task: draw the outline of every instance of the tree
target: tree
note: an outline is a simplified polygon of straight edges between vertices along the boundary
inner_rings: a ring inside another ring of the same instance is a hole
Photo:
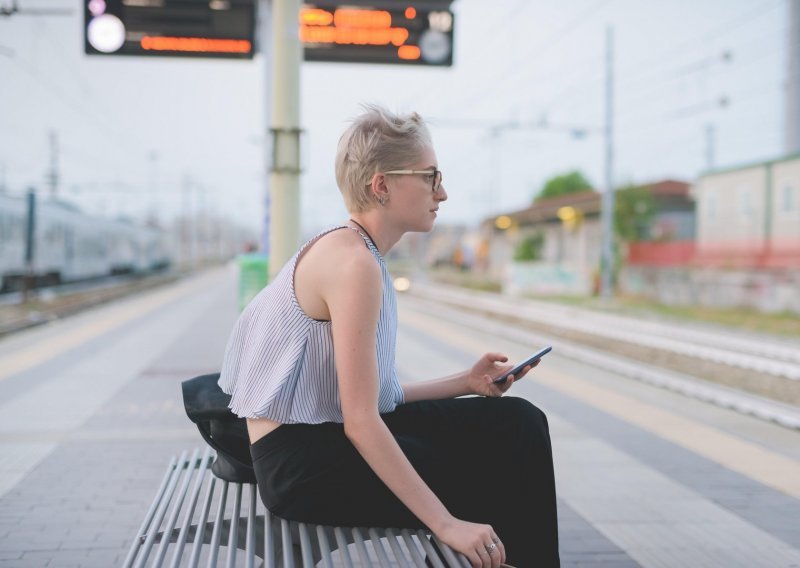
[[[614,230],[619,240],[627,242],[648,239],[649,226],[656,212],[656,206],[650,187],[625,186],[616,190],[615,195],[614,220]]]
[[[574,170],[565,174],[559,175],[552,178],[547,181],[542,189],[537,195],[534,200],[535,202],[543,199],[589,190],[591,189],[591,184],[579,170]]]
[[[540,230],[522,240],[515,249],[514,256],[514,261],[531,261],[540,260],[544,243],[544,235]]]

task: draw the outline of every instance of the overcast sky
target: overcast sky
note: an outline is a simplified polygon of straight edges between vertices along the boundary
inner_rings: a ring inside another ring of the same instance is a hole
[[[416,110],[429,119],[449,197],[439,221],[474,223],[490,214],[525,207],[547,178],[577,167],[601,190],[604,185],[604,138],[596,135],[577,140],[558,130],[505,131],[493,137],[487,129],[455,129],[447,126],[454,120],[483,120],[490,123],[535,122],[546,116],[549,123],[601,128],[604,120],[606,26],[614,26],[615,112],[614,176],[617,182],[644,183],[669,177],[692,181],[707,166],[707,124],[715,125],[714,162],[718,168],[782,155],[788,30],[788,0],[538,0],[458,0],[454,1],[456,44],[452,69],[318,63],[303,63],[301,118],[303,130],[302,220],[304,233],[341,220],[346,216],[334,179],[333,162],[336,140],[362,102],[379,102],[396,111]],[[76,7],[73,16],[39,17],[20,15],[0,18],[0,180],[12,194],[34,185],[41,188],[49,162],[49,131],[58,132],[61,194],[94,213],[138,215],[155,208],[167,219],[182,210],[181,181],[188,176],[201,188],[197,203],[255,227],[260,223],[264,190],[265,66],[260,55],[250,61],[84,56],[81,11]],[[66,0],[19,0],[20,7],[65,6]]]

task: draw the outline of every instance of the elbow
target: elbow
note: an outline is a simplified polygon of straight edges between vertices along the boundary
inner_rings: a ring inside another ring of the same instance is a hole
[[[375,431],[376,422],[382,422],[379,415],[372,416],[366,415],[367,416],[351,417],[345,416],[344,423],[344,435],[356,446],[359,440],[363,440],[364,436],[369,433]]]

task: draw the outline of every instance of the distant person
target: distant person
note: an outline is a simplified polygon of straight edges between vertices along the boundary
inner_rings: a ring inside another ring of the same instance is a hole
[[[492,380],[511,368],[503,354],[487,352],[472,368],[444,378],[400,385],[395,364],[397,314],[395,293],[384,258],[405,232],[429,232],[447,195],[427,127],[419,114],[395,115],[377,106],[367,106],[340,138],[336,159],[336,180],[352,218],[308,241],[246,308],[235,325],[227,346],[219,386],[232,396],[230,407],[239,417],[246,417],[260,495],[267,508],[278,516],[297,521],[328,525],[429,528],[438,538],[467,557],[473,566],[497,568],[503,561],[521,568],[559,566],[554,476],[548,425],[544,413],[522,398],[502,397],[514,381],[495,386]],[[527,366],[515,381],[531,370]]]

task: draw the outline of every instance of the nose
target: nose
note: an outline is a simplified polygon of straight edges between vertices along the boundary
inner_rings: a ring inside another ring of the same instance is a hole
[[[443,181],[439,186],[439,187],[435,193],[435,198],[440,201],[444,201],[448,199],[448,197]]]

